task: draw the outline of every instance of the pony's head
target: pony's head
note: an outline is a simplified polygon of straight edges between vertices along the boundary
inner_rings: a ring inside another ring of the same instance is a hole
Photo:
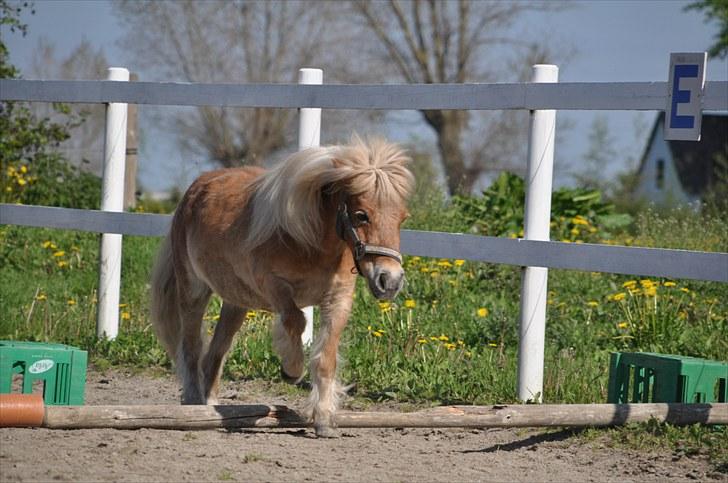
[[[333,227],[323,226],[324,210],[336,210],[336,233],[346,242],[354,257],[357,270],[366,278],[373,295],[379,299],[390,299],[395,297],[403,285],[404,277],[399,250],[401,225],[408,215],[406,203],[414,185],[414,178],[406,166],[411,159],[398,145],[379,139],[363,140],[355,136],[350,144],[308,149],[295,154],[262,177],[256,195],[253,222],[248,241],[253,245],[260,245],[277,231],[283,231],[307,250],[321,250],[324,236]]]
[[[413,176],[406,167],[409,157],[396,145],[377,139],[365,143],[357,138],[349,145],[341,146],[334,155],[334,164],[339,171],[348,173],[331,191],[337,194],[337,235],[348,244],[352,252],[357,270],[367,281],[372,294],[379,299],[393,299],[403,286],[404,278],[400,249],[400,226],[407,216],[406,201],[413,187]]]

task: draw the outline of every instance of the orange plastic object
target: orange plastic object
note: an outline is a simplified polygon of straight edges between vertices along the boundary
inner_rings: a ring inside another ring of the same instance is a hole
[[[0,394],[0,427],[42,427],[45,414],[45,407],[42,395],[38,394]]]

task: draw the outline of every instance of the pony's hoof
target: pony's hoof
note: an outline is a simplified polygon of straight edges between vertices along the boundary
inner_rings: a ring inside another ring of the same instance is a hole
[[[296,377],[291,376],[286,373],[285,370],[281,369],[280,374],[284,382],[294,385],[298,385],[302,380],[303,379],[303,375]]]
[[[339,431],[337,428],[330,426],[315,426],[315,433],[318,438],[339,438]]]

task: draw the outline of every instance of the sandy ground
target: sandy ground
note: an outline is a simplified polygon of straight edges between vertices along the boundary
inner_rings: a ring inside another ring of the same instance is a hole
[[[377,429],[343,430],[339,439],[315,439],[312,430],[187,431],[139,430],[57,430],[0,428],[0,481],[362,481],[452,482],[467,481],[581,482],[590,481],[638,482],[687,481],[728,481],[728,475],[714,469],[702,455],[690,457],[667,453],[650,453],[611,448],[604,439],[586,443],[569,432],[522,429],[461,430],[457,429]],[[135,374],[114,370],[105,372],[89,371],[86,393],[86,404],[174,404],[178,402],[178,387],[170,375]],[[221,403],[268,403],[300,408],[302,400],[277,386],[260,382],[228,382],[223,386]]]

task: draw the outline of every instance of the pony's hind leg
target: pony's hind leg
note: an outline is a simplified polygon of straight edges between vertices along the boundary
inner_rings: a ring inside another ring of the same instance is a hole
[[[231,346],[236,334],[243,324],[247,310],[243,308],[227,303],[223,303],[220,314],[219,320],[215,328],[215,331],[207,352],[203,360],[202,369],[204,395],[207,404],[218,404],[217,396],[220,377],[225,357]]]
[[[205,338],[203,323],[203,316],[212,291],[198,279],[183,286],[178,277],[178,283],[180,287],[179,294],[187,294],[181,296],[179,302],[179,309],[182,335],[176,358],[178,372],[182,386],[182,395],[181,400],[182,404],[206,404],[203,391],[200,364]]]

